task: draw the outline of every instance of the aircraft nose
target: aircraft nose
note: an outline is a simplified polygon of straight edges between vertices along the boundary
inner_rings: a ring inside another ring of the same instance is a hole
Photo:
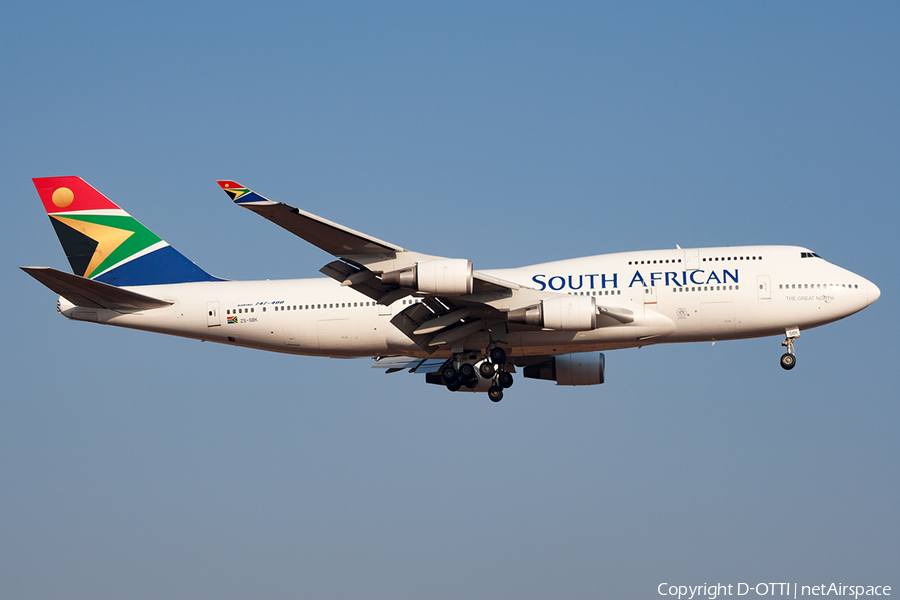
[[[877,285],[867,280],[867,305],[871,305],[873,303],[878,300],[881,294],[880,290]]]

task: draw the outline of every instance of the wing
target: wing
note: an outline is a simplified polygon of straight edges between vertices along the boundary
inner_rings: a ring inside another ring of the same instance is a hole
[[[401,356],[389,356],[385,357],[377,357],[371,368],[385,369],[388,374],[406,370],[411,373],[430,373],[437,372],[444,364],[448,362],[446,359],[420,359]]]
[[[286,204],[269,200],[239,183],[227,179],[216,182],[236,204],[256,213],[340,259],[323,267],[321,272],[385,304],[393,302],[411,292],[399,295],[392,293],[404,288],[398,276],[405,269],[413,268],[419,263],[430,260],[457,261],[462,259],[448,259],[409,251],[399,246],[354,230]],[[519,289],[519,284],[502,280],[484,273],[473,272],[470,293],[501,293]],[[386,273],[397,273],[396,281],[388,282],[381,278]]]
[[[406,252],[403,248],[364,234],[283,203],[270,201],[253,191],[233,181],[219,181],[217,182],[235,203],[256,213],[329,253],[336,256],[377,255],[389,255],[395,253]]]
[[[442,347],[451,347],[459,340],[484,332],[494,341],[504,343],[511,323],[517,328],[536,329],[547,328],[542,310],[544,300],[555,298],[554,310],[560,314],[580,312],[591,328],[633,321],[633,314],[627,309],[597,306],[593,297],[575,297],[549,290],[540,291],[475,270],[470,260],[442,257],[418,253],[354,230],[283,203],[271,201],[237,182],[224,180],[217,183],[235,203],[260,215],[338,258],[319,269],[322,273],[386,306],[411,295],[421,298],[393,318],[390,322],[429,354]]]

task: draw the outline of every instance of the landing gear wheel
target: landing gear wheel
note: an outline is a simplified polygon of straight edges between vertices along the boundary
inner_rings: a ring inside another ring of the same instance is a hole
[[[781,367],[785,370],[792,370],[796,364],[796,358],[794,354],[794,341],[800,336],[800,332],[799,328],[790,328],[785,330],[785,338],[782,342],[782,346],[786,348],[786,353],[781,357],[780,361]]]
[[[445,382],[445,383],[449,383],[453,381],[457,381],[459,379],[459,375],[456,369],[451,365],[446,365],[441,371],[441,375]]]
[[[471,378],[463,381],[463,385],[469,389],[473,389],[477,387],[479,383],[478,377],[473,375]]]
[[[462,380],[465,381],[469,379],[475,375],[475,369],[472,364],[468,363],[463,363],[459,368],[459,375]]]
[[[785,353],[780,360],[781,367],[785,370],[789,370],[793,369],[796,364],[796,359],[795,355],[789,353]]]
[[[451,383],[447,383],[446,386],[449,391],[454,392],[458,391],[461,387],[461,382],[460,384],[459,380],[456,380]]]
[[[505,371],[501,371],[498,376],[498,383],[501,388],[510,388],[513,384],[513,375]]]
[[[490,350],[489,355],[491,362],[502,367],[505,365],[507,356],[505,351],[499,347],[495,347]]]
[[[503,397],[503,391],[501,387],[497,386],[491,386],[488,391],[488,395],[490,400],[495,403],[501,401]]]
[[[487,361],[485,361],[480,364],[479,369],[480,374],[484,379],[488,379],[492,378],[495,373],[496,368],[494,364]]]

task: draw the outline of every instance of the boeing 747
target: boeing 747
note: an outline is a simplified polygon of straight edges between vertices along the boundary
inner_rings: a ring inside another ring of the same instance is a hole
[[[789,371],[797,364],[793,345],[803,330],[833,322],[858,312],[878,299],[881,291],[873,282],[827,261],[807,248],[792,246],[754,246],[653,250],[597,255],[507,269],[476,270],[471,260],[422,254],[354,230],[283,203],[271,201],[232,180],[217,182],[234,203],[264,217],[336,258],[320,269],[325,278],[233,282],[208,274],[79,177],[52,177],[33,180],[74,273],[41,266],[21,268],[58,295],[57,310],[67,318],[283,353],[335,357],[375,357],[375,367],[424,374],[426,382],[455,391],[483,391],[497,403],[520,370],[524,377],[556,381],[560,386],[603,384],[605,373],[604,351],[655,344],[784,336],[781,366]]]

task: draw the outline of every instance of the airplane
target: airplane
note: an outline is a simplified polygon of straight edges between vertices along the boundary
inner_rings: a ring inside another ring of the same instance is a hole
[[[802,330],[831,323],[862,310],[880,298],[880,289],[868,279],[828,262],[807,248],[792,246],[754,246],[665,249],[604,254],[505,269],[475,270],[471,260],[422,254],[362,233],[283,203],[271,201],[234,181],[217,182],[234,203],[259,215],[335,257],[320,270],[327,278],[253,281],[233,281],[211,276],[79,177],[52,177],[32,179],[70,264],[72,273],[48,267],[20,267],[59,296],[56,309],[67,318],[282,353],[332,357],[374,357],[377,368],[424,374],[426,382],[455,391],[485,392],[498,403],[520,368],[523,376],[574,386],[603,384],[605,377],[605,351],[656,344],[728,340],[784,335],[781,366],[788,371],[796,365],[794,345]]]

